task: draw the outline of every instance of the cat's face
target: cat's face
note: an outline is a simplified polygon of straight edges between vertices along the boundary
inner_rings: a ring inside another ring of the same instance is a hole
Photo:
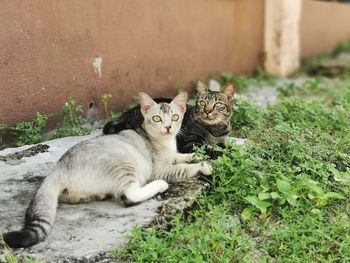
[[[197,96],[196,105],[195,109],[196,117],[203,122],[210,125],[218,124],[223,122],[227,122],[230,117],[232,108],[231,104],[234,94],[234,86],[230,85],[226,86],[221,92],[210,91],[204,83],[198,82],[197,87]]]
[[[171,103],[161,103],[157,104],[154,100],[144,93],[139,93],[140,99],[141,111],[143,115],[144,119],[144,127],[147,132],[150,136],[154,138],[165,139],[175,137],[180,130],[184,114],[186,110],[187,96],[187,92],[181,92],[173,99]]]

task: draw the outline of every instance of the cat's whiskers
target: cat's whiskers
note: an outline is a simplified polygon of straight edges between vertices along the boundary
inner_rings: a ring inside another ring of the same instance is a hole
[[[230,119],[227,119],[227,121],[221,120],[223,119],[218,119],[220,124],[220,122],[227,126],[230,124]]]

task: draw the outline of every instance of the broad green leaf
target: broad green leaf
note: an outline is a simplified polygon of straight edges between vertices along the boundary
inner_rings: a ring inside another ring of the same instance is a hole
[[[247,201],[260,210],[262,214],[266,214],[267,208],[271,206],[272,204],[270,202],[266,201],[260,200],[255,196],[249,196],[245,198]]]
[[[276,199],[280,198],[280,196],[277,192],[273,192],[269,193],[271,194],[271,196],[272,199]]]
[[[247,177],[249,178],[247,178],[244,180],[248,183],[247,184],[251,185],[255,185],[256,183],[254,179]]]
[[[277,179],[276,183],[277,185],[278,190],[283,193],[285,194],[289,194],[291,191],[291,185],[288,181]]]
[[[333,199],[344,199],[345,197],[341,194],[334,192],[327,192],[327,193],[323,195],[319,198],[317,200],[316,205],[319,207],[327,205],[328,201],[328,200]]]
[[[310,190],[316,194],[318,196],[322,196],[324,193],[323,189],[320,186],[319,187],[317,182],[313,180],[308,178],[304,178],[303,181],[304,186],[305,186]]]
[[[331,170],[333,174],[334,178],[334,180],[345,184],[350,184],[350,171],[342,172],[339,171],[333,167],[332,166]]]
[[[323,198],[328,199],[343,199],[345,198],[342,194],[334,192],[327,192],[323,197]]]
[[[266,193],[262,192],[258,194],[258,199],[263,200],[265,200],[271,198],[271,194],[270,193]]]

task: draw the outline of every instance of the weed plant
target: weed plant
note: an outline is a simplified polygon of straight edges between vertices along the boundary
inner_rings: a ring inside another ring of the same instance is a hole
[[[20,146],[28,144],[33,144],[41,142],[45,139],[42,132],[47,122],[48,118],[48,116],[37,112],[35,117],[32,121],[20,122],[15,125],[16,126],[10,128],[13,133],[14,133],[15,137],[15,142],[17,146]]]
[[[84,112],[82,105],[76,104],[76,103],[74,99],[70,97],[66,103],[64,105],[62,110],[64,118],[63,121],[63,127],[57,129],[53,136],[53,138],[59,138],[69,136],[77,136],[86,135],[91,133],[91,130],[83,126],[86,122],[86,119],[80,115]]]
[[[104,93],[106,94],[103,94],[101,99],[103,103],[104,107],[105,114],[106,120],[104,121],[117,121],[119,118],[121,114],[120,112],[116,112],[112,111],[109,110],[109,102],[112,97],[112,94],[108,93]]]

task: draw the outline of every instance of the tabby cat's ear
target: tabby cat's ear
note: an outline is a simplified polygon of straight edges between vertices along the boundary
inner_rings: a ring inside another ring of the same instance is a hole
[[[221,92],[225,95],[226,95],[227,98],[230,102],[233,99],[235,91],[235,88],[233,84],[230,84],[224,88]]]
[[[183,114],[186,110],[186,108],[188,96],[187,92],[181,92],[172,100],[171,105],[175,105],[178,106],[178,107]]]
[[[141,110],[142,114],[146,114],[149,110],[151,107],[156,105],[156,102],[149,96],[145,93],[144,92],[140,92],[139,94]]]
[[[199,81],[197,83],[197,91],[199,94],[204,92],[208,92],[208,88],[207,85]]]

